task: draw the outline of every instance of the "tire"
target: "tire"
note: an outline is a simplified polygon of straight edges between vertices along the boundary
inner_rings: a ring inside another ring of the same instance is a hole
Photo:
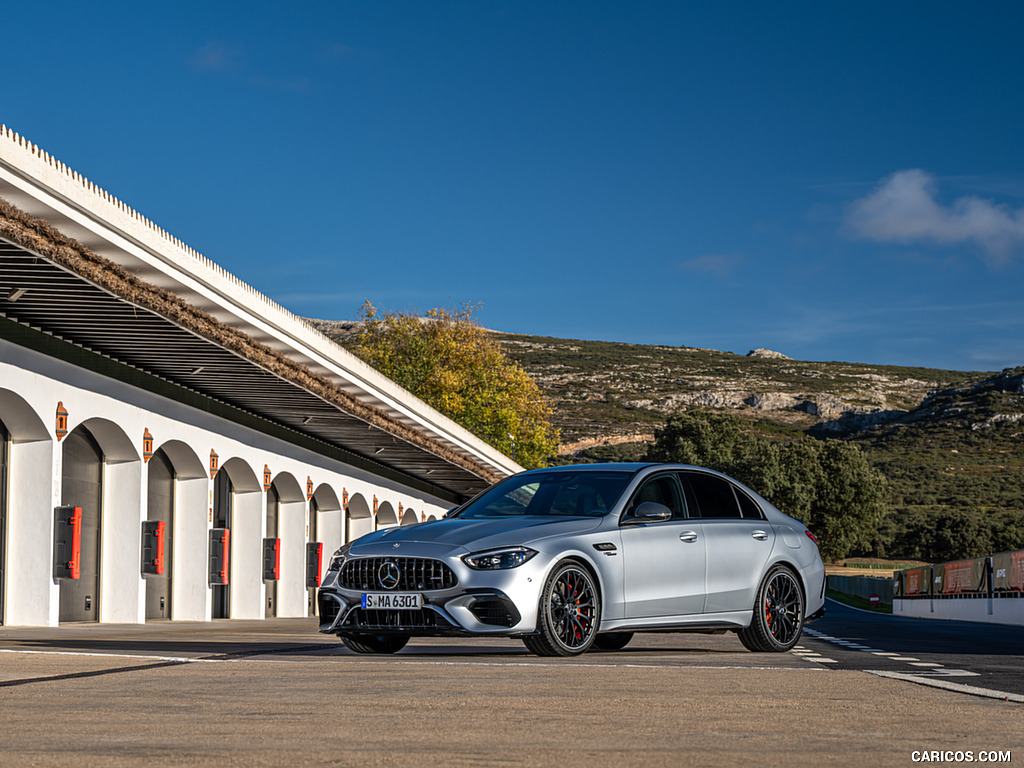
[[[398,635],[342,635],[341,639],[345,646],[356,653],[369,654],[392,654],[398,652],[407,644],[409,637]]]
[[[761,649],[757,646],[753,644],[749,637],[746,629],[736,630],[737,636],[746,649],[753,652],[760,652]]]
[[[544,655],[540,647],[536,641],[536,636],[528,636],[521,639],[529,652],[538,655]]]
[[[790,569],[784,566],[775,566],[766,575],[758,590],[750,626],[737,632],[741,641],[749,650],[757,652],[784,652],[790,650],[798,641],[802,633],[804,617],[804,597],[798,578]]]
[[[538,620],[538,634],[530,637],[526,646],[541,656],[574,656],[586,652],[595,641],[600,620],[600,598],[595,580],[583,566],[570,560],[557,566],[548,578],[541,595]]]
[[[613,651],[619,650],[625,647],[633,637],[634,633],[630,632],[611,632],[598,635],[594,641],[594,647],[602,650]]]

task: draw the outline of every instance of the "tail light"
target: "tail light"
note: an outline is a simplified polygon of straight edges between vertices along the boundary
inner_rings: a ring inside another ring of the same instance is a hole
[[[808,538],[813,541],[816,546],[818,545],[818,541],[816,536],[809,530],[805,530],[805,533]]]

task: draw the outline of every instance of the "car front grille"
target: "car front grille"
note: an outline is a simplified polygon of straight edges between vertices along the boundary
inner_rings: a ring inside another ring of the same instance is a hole
[[[382,567],[389,562],[397,566],[399,577],[397,584],[389,588],[389,591],[420,591],[449,589],[457,585],[458,581],[454,572],[444,563],[433,559],[404,557],[375,557],[353,559],[345,563],[339,576],[338,584],[342,589],[378,591],[386,588],[379,582],[379,575]]]
[[[387,631],[437,629],[444,629],[452,627],[450,623],[434,611],[426,609],[416,610],[384,610],[356,608],[350,612],[341,626],[345,629],[369,631]]]

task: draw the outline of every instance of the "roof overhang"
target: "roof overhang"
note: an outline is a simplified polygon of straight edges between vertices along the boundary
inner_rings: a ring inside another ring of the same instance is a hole
[[[204,398],[296,436],[367,465],[389,470],[449,497],[463,498],[522,467],[375,371],[299,318],[214,264],[31,144],[0,126],[0,197],[8,203],[0,206],[0,316],[105,357],[173,389]]]

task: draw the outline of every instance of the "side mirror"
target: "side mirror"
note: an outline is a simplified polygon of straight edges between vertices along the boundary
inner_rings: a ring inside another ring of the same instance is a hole
[[[654,502],[643,502],[634,509],[632,517],[627,519],[627,522],[631,522],[635,524],[670,520],[672,517],[672,511],[666,506],[662,504]]]

